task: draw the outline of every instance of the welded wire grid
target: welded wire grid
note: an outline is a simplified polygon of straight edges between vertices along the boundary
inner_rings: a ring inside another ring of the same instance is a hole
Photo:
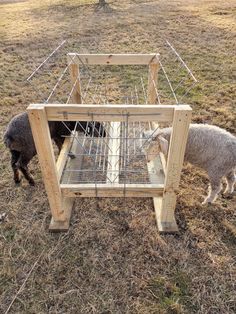
[[[65,56],[66,42],[62,42],[32,73],[27,80],[37,93],[39,100],[36,102],[69,104],[73,102],[73,94],[79,81],[81,88],[81,97],[82,103],[91,104],[148,104],[148,65],[111,66],[103,65],[90,66],[82,61],[79,54]],[[152,123],[129,122],[127,116],[126,121],[117,124],[112,122],[98,123],[90,120],[84,128],[78,120],[73,129],[69,129],[63,122],[74,142],[68,155],[68,159],[61,179],[63,183],[140,183],[150,183],[146,160],[142,147],[146,141],[142,137],[143,131],[150,130],[154,131]],[[151,78],[155,88],[156,104],[176,104],[183,103],[185,97],[197,82],[193,74],[184,61],[172,45],[166,40],[163,54],[158,57],[159,62],[158,83]],[[79,71],[78,76],[72,85],[69,69],[74,62],[79,62]],[[62,57],[59,51],[63,51],[64,55]],[[38,86],[44,86],[39,91]],[[101,134],[106,135],[102,138]],[[77,130],[83,131],[78,133]],[[74,52],[70,50],[66,52]]]
[[[61,181],[65,184],[88,183],[122,183],[126,184],[133,183],[150,183],[145,154],[144,149],[148,139],[143,137],[142,135],[144,131],[149,130],[149,123],[128,122],[128,115],[127,117],[127,121],[119,123],[117,130],[117,137],[110,136],[113,132],[112,128],[115,127],[110,123],[106,123],[102,126],[108,131],[105,137],[94,137],[94,135],[89,136],[80,132],[76,136],[74,139],[76,145],[72,145],[69,156]],[[118,143],[114,148],[113,142]],[[160,183],[159,181],[151,183]]]

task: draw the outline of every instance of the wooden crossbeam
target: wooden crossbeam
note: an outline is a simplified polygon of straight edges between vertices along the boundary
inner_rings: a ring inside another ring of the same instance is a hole
[[[127,185],[116,183],[111,184],[105,183],[107,184],[61,184],[60,186],[62,193],[64,197],[125,197],[152,197],[157,195],[163,192],[164,184],[125,184]]]
[[[150,54],[86,54],[70,53],[67,55],[69,59],[73,60],[73,62],[78,64],[81,65],[85,64],[88,65],[147,65],[153,62],[158,62],[157,58],[156,58],[159,54],[154,53]]]
[[[126,121],[127,115],[129,116],[129,122],[134,122],[138,121],[143,122],[155,121],[162,122],[172,122],[174,113],[175,106],[171,105],[126,105],[113,105],[75,104],[71,105],[57,104],[32,104],[27,108],[32,109],[37,109],[37,106],[45,108],[48,120],[51,121],[99,121],[103,122],[106,121],[119,122]],[[180,109],[184,110],[187,108],[191,108],[187,105],[179,105]]]

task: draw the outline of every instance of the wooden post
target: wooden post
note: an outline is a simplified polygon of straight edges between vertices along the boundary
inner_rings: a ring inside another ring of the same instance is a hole
[[[74,59],[72,59],[77,57],[75,56],[72,57],[69,55],[67,56],[68,60],[70,75],[71,79],[72,87],[74,87],[72,94],[72,99],[73,103],[77,104],[81,104],[82,103],[81,90],[81,85],[79,71],[79,67],[78,63],[74,62]]]
[[[159,68],[159,65],[158,60],[156,55],[150,63],[149,66],[148,85],[148,89],[147,93],[148,97],[148,103],[151,104],[156,104],[157,100],[156,90],[155,89],[155,84],[157,87],[157,80]]]
[[[107,183],[115,183],[119,182],[119,168],[120,148],[120,127],[121,123],[119,122],[111,122],[110,131],[109,133],[111,138],[109,139],[108,146],[108,151],[109,149],[108,156],[107,177]]]
[[[174,214],[176,203],[176,195],[179,184],[180,178],[184,157],[188,134],[189,125],[191,120],[191,109],[188,105],[187,107],[181,106],[175,109],[170,142],[167,162],[163,198],[155,198],[154,203],[158,228],[160,232],[174,232],[178,231],[178,229],[175,218]]]
[[[71,203],[63,198],[61,193],[58,175],[56,168],[56,164],[52,145],[48,123],[47,119],[46,112],[43,106],[39,105],[30,105],[27,110],[37,152],[40,164],[44,182],[51,210],[52,216],[52,220],[51,225],[54,229],[56,228],[62,230],[68,229],[68,217]]]

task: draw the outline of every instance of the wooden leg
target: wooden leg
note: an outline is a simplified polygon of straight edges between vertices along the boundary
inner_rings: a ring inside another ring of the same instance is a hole
[[[32,105],[28,107],[28,113],[35,144],[37,151],[44,182],[49,202],[52,215],[55,221],[59,221],[64,222],[66,219],[66,217],[63,206],[63,199],[60,188],[59,181],[52,144],[50,136],[50,132],[47,119],[46,112],[43,106],[39,105]]]
[[[163,196],[158,196],[154,198],[154,205],[157,223],[159,232],[162,233],[174,233],[178,232],[178,227],[176,222],[174,213],[176,204],[176,196],[174,192],[170,192],[172,193],[166,193],[165,192]]]
[[[64,209],[66,219],[63,221],[55,221],[53,217],[52,216],[51,220],[49,227],[49,230],[52,232],[64,232],[68,231],[70,222],[71,215],[74,203],[74,198],[63,198],[62,205],[63,211]]]
[[[179,230],[176,223],[174,214],[176,203],[176,195],[175,191],[177,190],[179,186],[180,176],[184,158],[186,143],[187,143],[188,131],[191,118],[191,111],[187,107],[185,111],[179,107],[175,108],[173,123],[172,128],[173,128],[170,140],[168,156],[165,174],[165,185],[164,189],[163,198],[161,199],[154,200],[155,209],[158,226],[160,232],[175,232]]]
[[[62,182],[66,183],[70,183],[70,179],[72,182],[77,179],[77,173],[69,171],[67,170],[74,169],[81,169],[82,163],[82,155],[83,151],[81,147],[76,140],[72,138],[66,138],[56,164],[58,172]],[[66,220],[62,221],[55,221],[53,217],[52,218],[48,229],[52,232],[60,232],[67,231],[69,227],[71,215],[74,203],[75,198],[62,197],[62,207],[65,213]],[[70,150],[76,157],[72,159],[67,160],[67,154]],[[62,174],[66,164],[65,172],[62,176]]]
[[[176,202],[176,197],[175,193],[164,193],[164,195],[157,196],[153,198],[154,204],[154,208],[159,232],[177,232],[178,228],[175,219],[174,213]],[[147,164],[149,175],[150,181],[153,183],[157,183],[164,184],[164,180],[165,180],[163,164],[161,160],[160,154],[156,159],[152,161]]]

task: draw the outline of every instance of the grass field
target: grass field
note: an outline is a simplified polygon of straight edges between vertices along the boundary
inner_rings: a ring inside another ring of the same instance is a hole
[[[126,313],[154,314],[171,313],[232,314],[236,312],[236,214],[235,195],[229,198],[220,196],[214,205],[205,207],[201,205],[208,181],[206,174],[188,165],[183,170],[176,214],[180,235],[158,235],[151,199],[77,199],[69,231],[64,234],[49,234],[48,229],[50,218],[47,199],[36,157],[30,167],[37,183],[36,187],[30,187],[24,180],[18,188],[13,183],[9,153],[0,140],[0,214],[7,213],[7,217],[0,225],[0,313],[5,313],[13,300],[9,313],[97,313],[101,314]],[[24,82],[31,72],[63,39],[67,39],[74,49],[108,53],[143,52],[154,52],[164,39],[168,39],[177,49],[199,80],[199,85],[191,92],[188,103],[193,107],[193,121],[215,124],[236,134],[236,5],[234,0],[223,1],[186,0],[160,1],[123,0],[110,2],[111,12],[95,12],[94,1],[70,0],[13,1],[0,0],[0,80],[1,136],[12,116],[24,110],[38,95]]]

